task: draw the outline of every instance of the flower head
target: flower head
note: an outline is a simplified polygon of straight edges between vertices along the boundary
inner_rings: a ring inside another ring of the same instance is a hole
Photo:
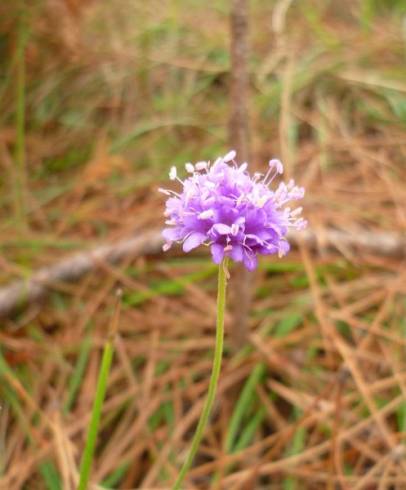
[[[236,152],[231,150],[227,155],[216,160],[213,164],[209,162],[187,163],[185,167],[190,176],[183,181],[179,178],[175,166],[170,169],[170,179],[179,181],[184,189],[179,193],[164,189],[159,190],[168,196],[165,213],[167,227],[162,231],[165,239],[164,251],[168,250],[174,242],[183,242],[183,251],[188,252],[202,244],[210,246],[213,261],[218,264],[226,256],[237,262],[243,262],[247,269],[252,270],[256,268],[258,255],[266,255],[277,254],[281,257],[290,250],[286,235],[289,228],[304,229],[308,223],[300,216],[302,208],[291,209],[286,203],[300,199],[304,196],[304,189],[295,185],[293,179],[287,184],[281,182],[274,191],[269,186],[277,175],[283,173],[283,164],[278,160],[270,160],[268,172],[264,175],[256,173],[251,177],[248,173],[246,163],[238,166],[235,160]]]

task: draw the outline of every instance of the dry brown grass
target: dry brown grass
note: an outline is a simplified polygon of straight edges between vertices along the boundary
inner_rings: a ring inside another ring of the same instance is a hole
[[[311,253],[304,244],[284,261],[264,260],[255,278],[255,297],[250,320],[249,344],[238,353],[226,350],[215,410],[186,489],[331,489],[400,490],[406,487],[405,433],[406,429],[406,269],[403,261],[344,250],[334,255],[323,248],[323,230],[330,226],[358,233],[365,229],[405,232],[406,221],[404,79],[402,30],[395,10],[377,11],[368,25],[363,2],[314,2],[309,0],[283,14],[283,3],[252,2],[252,101],[254,165],[258,166],[272,154],[281,154],[292,176],[307,188],[305,213],[320,238],[319,253]],[[29,112],[27,138],[30,183],[27,192],[29,230],[21,233],[14,224],[11,192],[14,144],[12,86],[2,85],[3,118],[0,133],[0,164],[2,171],[1,283],[25,276],[38,267],[55,262],[72,250],[137,233],[160,224],[162,203],[154,190],[170,163],[214,154],[224,146],[227,111],[227,10],[222,1],[213,9],[199,5],[194,11],[186,1],[143,4],[120,0],[115,7],[107,2],[43,2],[45,18],[36,20],[27,54],[30,84],[27,94],[29,108],[40,108],[43,116]],[[57,286],[46,304],[33,306],[18,316],[4,320],[1,332],[0,489],[74,489],[100,360],[118,285],[124,289],[121,319],[92,480],[100,484],[110,478],[112,488],[168,489],[185,455],[207,388],[214,337],[215,301],[215,270],[205,256],[143,258],[115,266],[105,264],[75,284]],[[57,30],[47,20],[63,18],[63,26]],[[78,161],[65,157],[73,147]],[[69,113],[70,124],[60,119]],[[51,105],[54,96],[61,106]]]

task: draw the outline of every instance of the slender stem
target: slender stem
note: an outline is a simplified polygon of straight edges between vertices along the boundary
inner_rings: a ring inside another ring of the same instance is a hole
[[[207,396],[203,408],[195,433],[193,437],[190,450],[177,478],[172,490],[179,490],[184,479],[193,462],[204,433],[214,401],[221,367],[224,333],[224,322],[226,295],[226,290],[228,274],[227,266],[229,261],[226,257],[219,266],[218,281],[217,306],[216,338],[213,364]]]

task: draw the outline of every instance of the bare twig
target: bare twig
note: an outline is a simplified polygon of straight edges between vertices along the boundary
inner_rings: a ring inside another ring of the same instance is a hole
[[[230,142],[232,147],[236,149],[240,161],[248,161],[250,155],[249,121],[247,104],[248,92],[248,72],[247,68],[248,46],[247,40],[248,34],[248,0],[232,0],[231,5],[231,80],[230,113]],[[248,329],[248,315],[251,301],[252,283],[252,276],[242,265],[238,265],[234,273],[236,277],[231,286],[233,311],[233,318],[231,336],[231,340],[236,348],[241,347],[247,337]]]
[[[154,230],[137,237],[125,239],[117,243],[97,247],[92,250],[79,253],[73,256],[69,257],[54,265],[42,268],[35,273],[28,280],[20,280],[0,290],[0,316],[5,316],[28,303],[33,303],[46,296],[49,290],[61,282],[72,282],[94,269],[102,262],[116,263],[127,257],[151,254],[161,251],[162,239],[159,231]]]

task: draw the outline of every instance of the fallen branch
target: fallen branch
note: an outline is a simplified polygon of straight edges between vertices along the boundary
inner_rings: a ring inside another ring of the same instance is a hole
[[[345,232],[340,230],[328,229],[318,233],[310,229],[292,233],[289,238],[295,246],[300,240],[312,249],[314,249],[338,252],[351,259],[356,259],[357,255],[362,254],[370,254],[380,256],[402,259],[406,258],[406,234],[400,233],[382,231],[378,232],[372,232],[364,230],[357,232]]]
[[[99,264],[107,262],[112,264],[117,263],[126,258],[136,257],[161,252],[163,243],[160,231],[153,230],[138,237],[125,239],[113,244],[99,246],[91,250],[82,252],[69,257],[54,265],[42,268],[33,274],[29,279],[16,281],[10,285],[0,289],[0,316],[4,317],[28,304],[36,302],[45,297],[56,284],[63,282],[73,282],[89,272],[97,268]]]
[[[126,239],[112,244],[99,246],[91,250],[79,253],[67,258],[56,264],[39,269],[29,279],[16,281],[8,286],[0,288],[0,316],[4,317],[29,304],[34,303],[47,296],[50,291],[59,283],[70,282],[77,280],[88,272],[96,269],[102,263],[107,262],[113,264],[126,259],[147,255],[155,255],[160,253],[163,243],[160,230],[151,230],[140,236]],[[288,237],[293,246],[297,246],[299,240],[314,249],[338,251],[346,256],[355,257],[361,253],[365,253],[402,259],[406,258],[406,235],[397,233],[379,232],[370,232],[350,233],[337,230],[326,230],[320,236],[311,230],[300,231],[300,234],[293,233]]]

